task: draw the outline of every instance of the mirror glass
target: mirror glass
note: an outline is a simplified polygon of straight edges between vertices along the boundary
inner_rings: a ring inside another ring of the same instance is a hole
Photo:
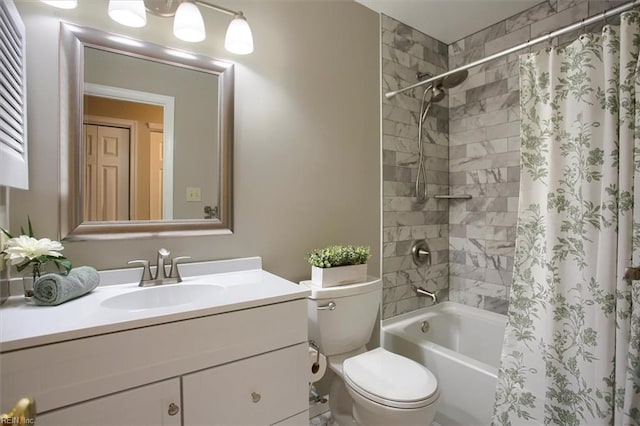
[[[138,236],[231,233],[231,156],[233,131],[233,66],[217,60],[67,24],[62,24],[61,55],[61,96],[69,115],[62,114],[61,139],[62,150],[61,169],[68,165],[69,174],[64,177],[60,196],[68,198],[63,212],[62,237],[73,239],[130,238],[132,233]]]

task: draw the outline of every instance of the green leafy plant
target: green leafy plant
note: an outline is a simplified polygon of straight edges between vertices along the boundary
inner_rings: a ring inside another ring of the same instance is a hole
[[[321,268],[326,268],[350,265],[366,264],[370,256],[370,247],[360,246],[353,246],[333,245],[319,249],[315,249],[307,254],[306,259],[311,265]]]
[[[32,275],[34,279],[40,276],[43,265],[51,261],[59,271],[64,270],[67,274],[72,268],[72,263],[60,253],[64,248],[61,243],[47,238],[37,239],[35,238],[30,218],[28,218],[28,231],[27,233],[21,225],[21,236],[13,237],[7,230],[0,228],[0,231],[6,235],[9,239],[0,252],[5,261],[12,265],[16,265],[17,272],[21,272],[30,265],[32,268]]]

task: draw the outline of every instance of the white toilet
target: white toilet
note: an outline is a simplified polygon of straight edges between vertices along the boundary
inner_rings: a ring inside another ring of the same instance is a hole
[[[435,416],[439,393],[437,380],[428,369],[412,360],[379,348],[367,352],[365,345],[370,339],[381,301],[382,285],[381,279],[368,282],[325,288],[316,287],[309,282],[302,282],[313,293],[308,297],[309,339],[314,341],[326,357],[329,368],[336,374],[329,392],[329,404],[335,423],[340,426],[353,425],[416,426],[431,425]]]

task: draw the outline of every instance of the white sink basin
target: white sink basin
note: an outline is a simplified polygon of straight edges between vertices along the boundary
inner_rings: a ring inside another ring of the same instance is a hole
[[[224,291],[224,287],[215,285],[176,284],[145,288],[111,297],[102,301],[101,306],[108,308],[133,311],[186,305],[202,302],[205,300],[209,300]]]

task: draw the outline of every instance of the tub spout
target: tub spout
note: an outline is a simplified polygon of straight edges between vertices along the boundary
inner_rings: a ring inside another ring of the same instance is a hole
[[[438,302],[437,297],[435,292],[433,292],[429,291],[422,287],[418,287],[414,286],[413,288],[418,295],[421,296],[430,297],[432,300],[433,304],[437,303]]]

